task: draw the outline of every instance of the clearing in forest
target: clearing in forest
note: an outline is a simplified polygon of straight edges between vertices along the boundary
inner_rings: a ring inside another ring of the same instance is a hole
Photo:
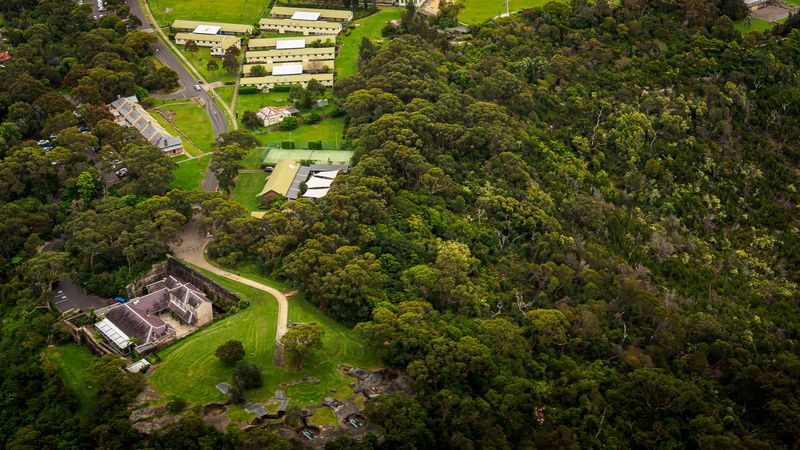
[[[506,13],[506,7],[505,0],[462,0],[465,9],[459,15],[459,20],[466,23],[471,24],[481,23],[492,18]],[[509,9],[512,13],[527,8],[540,7],[552,0],[510,0]]]
[[[352,379],[340,373],[337,364],[374,368],[380,366],[380,361],[368,349],[365,343],[354,335],[350,329],[323,315],[300,295],[289,298],[289,322],[317,322],[325,327],[324,347],[307,360],[303,369],[296,371],[276,366],[273,361],[274,354],[277,305],[274,298],[261,291],[203,271],[207,276],[251,302],[251,306],[228,317],[218,321],[165,349],[159,353],[162,362],[149,380],[165,400],[180,398],[198,404],[224,400],[224,396],[213,387],[218,383],[231,381],[232,369],[218,361],[214,353],[219,345],[229,340],[240,340],[246,351],[246,360],[260,365],[264,378],[264,387],[245,392],[247,400],[255,402],[264,401],[272,397],[276,389],[283,389],[291,400],[290,405],[301,407],[320,403],[326,395],[344,399],[354,394],[348,384]],[[320,384],[303,383],[281,388],[281,383],[313,375],[321,380]],[[275,283],[256,275],[242,273],[242,275],[262,283],[273,285]]]

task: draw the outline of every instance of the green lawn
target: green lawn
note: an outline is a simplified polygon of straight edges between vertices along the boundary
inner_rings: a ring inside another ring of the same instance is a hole
[[[296,129],[291,131],[269,130],[263,129],[255,134],[258,140],[263,144],[278,143],[286,141],[294,141],[297,148],[307,148],[307,143],[311,141],[322,141],[325,143],[337,143],[341,146],[344,128],[344,117],[330,118],[323,119],[320,123],[313,125],[301,125]]]
[[[734,26],[741,34],[746,35],[752,31],[756,31],[763,32],[768,30],[772,28],[773,24],[765,20],[756,18],[751,18],[751,23],[749,27],[747,24],[746,19],[742,19],[735,22]]]
[[[66,385],[71,389],[78,399],[80,409],[82,413],[86,412],[90,399],[94,392],[93,388],[88,384],[87,377],[87,368],[91,365],[95,358],[93,354],[85,347],[72,343],[55,347],[51,347],[46,350],[46,355],[49,360],[58,367],[61,376]]]
[[[459,21],[471,24],[481,23],[494,17],[506,13],[505,0],[462,0],[464,9],[459,16]],[[542,6],[552,0],[510,0],[509,9],[512,12],[518,11],[522,9]]]
[[[191,63],[207,82],[211,83],[219,81],[223,82],[235,82],[236,78],[236,73],[232,74],[228,72],[222,66],[222,58],[212,57],[210,52],[210,48],[204,47],[200,47],[197,52],[191,53],[186,51],[183,45],[175,45],[181,52]],[[208,61],[215,60],[219,68],[212,72],[207,69]]]
[[[210,160],[211,155],[207,155],[202,157],[179,163],[177,168],[173,171],[174,179],[169,187],[187,190],[198,189],[200,188]]]
[[[355,75],[357,68],[356,66],[362,38],[376,39],[381,37],[381,29],[385,26],[388,21],[401,18],[405,11],[402,7],[382,10],[375,14],[354,22],[362,26],[354,28],[347,37],[343,34],[339,36],[339,42],[342,44],[335,62],[337,78],[341,79]]]
[[[259,19],[266,14],[270,2],[247,0],[149,0],[149,6],[160,26],[170,25],[175,19],[192,20],[199,20],[243,24],[256,24]]]
[[[196,403],[224,400],[224,396],[215,389],[214,385],[220,382],[230,382],[232,370],[218,361],[214,354],[215,349],[221,344],[229,340],[239,340],[243,342],[248,360],[261,365],[265,383],[264,387],[246,392],[249,401],[263,401],[271,398],[282,383],[306,376],[315,376],[323,380],[320,385],[303,384],[282,388],[291,399],[290,405],[301,407],[320,403],[325,396],[333,395],[345,399],[353,394],[348,384],[352,379],[340,374],[336,366],[341,363],[371,368],[378,367],[381,363],[367,348],[365,344],[354,336],[351,330],[322,315],[300,296],[290,298],[290,321],[317,322],[325,326],[324,349],[307,361],[304,369],[300,371],[287,370],[273,365],[275,324],[277,305],[272,297],[258,290],[203,272],[209,277],[251,301],[250,307],[234,315],[216,322],[160,352],[163,361],[149,380],[157,391],[163,394],[163,399],[180,398]],[[331,389],[336,389],[336,394],[331,394]]]
[[[175,128],[177,128],[191,140],[200,151],[194,153],[190,151],[193,155],[197,155],[210,151],[215,138],[213,128],[210,119],[204,109],[197,103],[193,101],[187,102],[173,103],[158,107],[157,109],[163,111],[171,111],[176,113],[172,120]],[[167,121],[160,114],[156,113],[154,114],[163,126]]]
[[[266,173],[260,170],[255,173],[240,173],[235,180],[235,186],[232,194],[232,198],[239,203],[248,211],[254,211],[259,209],[259,202],[256,196],[263,188],[266,178]]]

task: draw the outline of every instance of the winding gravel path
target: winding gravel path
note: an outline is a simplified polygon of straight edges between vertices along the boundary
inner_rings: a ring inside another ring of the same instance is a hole
[[[181,244],[171,246],[174,256],[193,265],[228,279],[257,289],[272,295],[278,303],[278,311],[276,331],[276,342],[280,345],[280,338],[287,332],[288,316],[288,301],[286,295],[277,289],[220,268],[208,262],[205,258],[204,250],[210,239],[199,235],[199,221],[195,216],[184,228],[180,234]]]

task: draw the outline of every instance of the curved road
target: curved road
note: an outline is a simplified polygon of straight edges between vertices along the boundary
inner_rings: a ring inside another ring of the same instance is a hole
[[[198,82],[179,61],[162,40],[158,39],[151,46],[155,55],[161,63],[175,71],[178,75],[180,87],[180,91],[159,97],[164,98],[197,98],[202,99],[203,107],[210,119],[214,130],[215,137],[230,130],[225,113],[205,90],[196,91],[193,86]],[[142,24],[138,29],[145,32],[154,33],[153,29],[142,9],[138,0],[127,0],[131,15],[132,14],[139,18]],[[218,184],[216,178],[210,170],[206,172],[201,188],[205,191],[216,191]]]
[[[272,295],[278,303],[278,313],[276,331],[276,342],[280,345],[280,338],[287,332],[288,316],[288,300],[284,293],[272,287],[227,271],[211,264],[205,258],[204,250],[210,239],[199,235],[199,221],[197,217],[193,217],[179,235],[182,244],[172,246],[172,251],[176,257],[198,267],[220,276],[257,289]]]

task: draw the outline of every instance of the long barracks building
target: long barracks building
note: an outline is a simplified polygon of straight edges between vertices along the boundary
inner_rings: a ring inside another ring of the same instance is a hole
[[[326,47],[322,48],[307,48],[280,50],[250,51],[246,52],[246,60],[248,64],[257,64],[266,63],[273,64],[287,62],[306,62],[318,60],[321,61],[327,61],[335,59],[336,48],[331,47]]]

